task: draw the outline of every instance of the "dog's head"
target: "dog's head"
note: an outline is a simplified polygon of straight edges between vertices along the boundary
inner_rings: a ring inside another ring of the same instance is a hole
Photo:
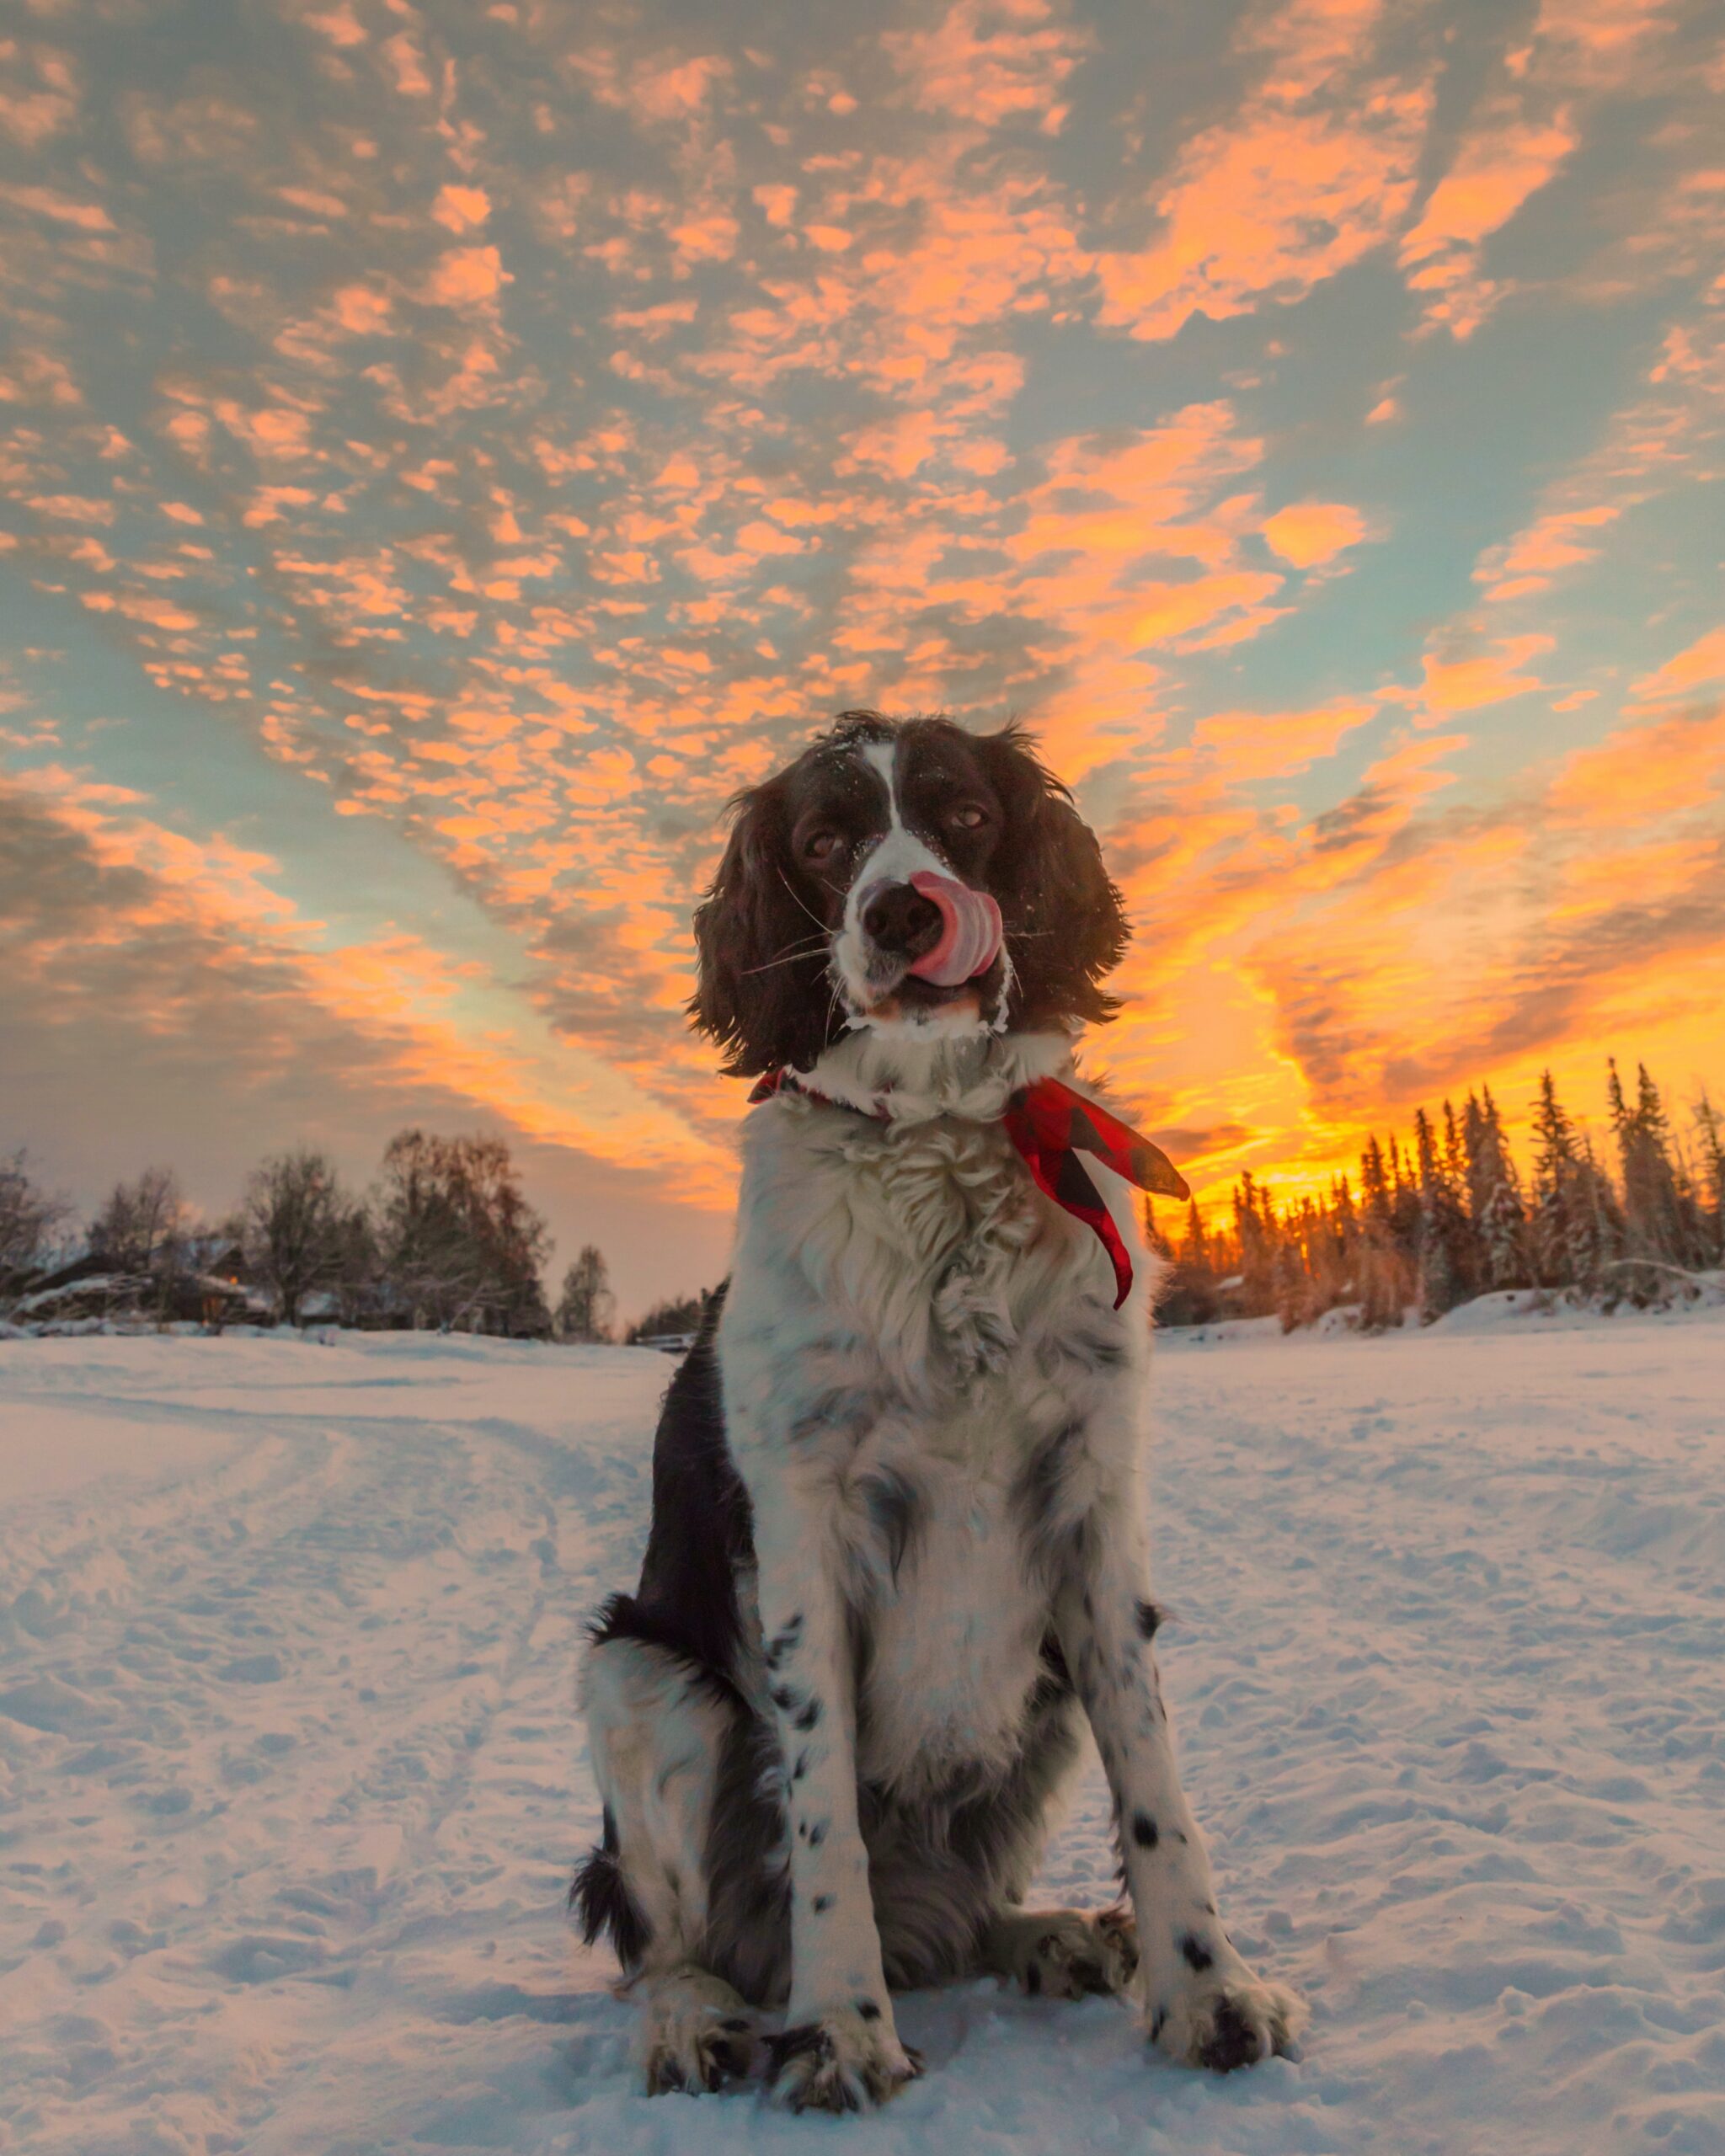
[[[978,738],[943,718],[896,720],[847,712],[785,770],[739,798],[734,827],[710,894],[694,915],[700,969],[692,1017],[727,1051],[726,1071],[750,1076],[779,1066],[805,1070],[846,1029],[863,1026],[924,1035],[1064,1027],[1111,1017],[1116,1005],[1098,984],[1122,955],[1130,932],[1093,835],[1017,728]]]

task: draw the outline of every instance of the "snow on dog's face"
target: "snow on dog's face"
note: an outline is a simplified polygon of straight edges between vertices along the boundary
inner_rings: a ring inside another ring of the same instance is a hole
[[[710,894],[694,917],[701,970],[691,1015],[728,1052],[727,1071],[749,1075],[781,1066],[805,1070],[847,1028],[862,1026],[931,1036],[990,1030],[1039,1030],[1108,1018],[1115,1006],[1097,984],[1122,953],[1129,931],[1093,835],[1017,728],[978,738],[942,718],[890,721],[871,712],[846,712],[782,772],[738,798],[736,825]]]

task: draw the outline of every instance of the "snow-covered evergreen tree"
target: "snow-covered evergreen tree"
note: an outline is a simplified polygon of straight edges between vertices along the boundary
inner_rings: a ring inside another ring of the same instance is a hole
[[[1391,1144],[1396,1182],[1375,1133],[1361,1157],[1361,1191],[1358,1275],[1358,1291],[1362,1328],[1373,1331],[1401,1325],[1408,1297],[1410,1267],[1398,1241],[1397,1212],[1401,1184],[1399,1153]]]
[[[1209,1262],[1209,1251],[1205,1231],[1196,1199],[1193,1198],[1188,1203],[1185,1233],[1178,1254],[1182,1262],[1196,1267],[1206,1267]]]
[[[1465,1113],[1464,1134],[1466,1187],[1477,1257],[1478,1282],[1481,1289],[1499,1289],[1527,1284],[1530,1277],[1526,1214],[1518,1172],[1509,1149],[1498,1107],[1487,1085],[1479,1101],[1470,1092]]]
[[[1684,1267],[1703,1258],[1701,1211],[1674,1156],[1673,1134],[1659,1091],[1644,1065],[1637,1066],[1635,1105],[1627,1104],[1614,1059],[1609,1064],[1608,1099],[1620,1159],[1627,1256]]]
[[[1453,1179],[1429,1119],[1422,1107],[1415,1116],[1415,1156],[1421,1214],[1417,1274],[1421,1321],[1429,1324],[1477,1292],[1471,1229],[1461,1192]]]
[[[1698,1181],[1706,1236],[1706,1264],[1725,1265],[1725,1123],[1703,1086],[1692,1110],[1699,1159]]]
[[[1557,1097],[1550,1069],[1543,1071],[1534,1118],[1535,1160],[1531,1226],[1532,1255],[1537,1278],[1542,1286],[1561,1286],[1594,1278],[1597,1260],[1589,1260],[1583,1274],[1577,1273],[1577,1232],[1587,1211],[1581,1183],[1579,1145],[1573,1124]]]
[[[1585,1292],[1596,1293],[1605,1284],[1609,1272],[1625,1254],[1626,1239],[1625,1218],[1609,1177],[1595,1157],[1590,1137],[1583,1131],[1578,1137],[1578,1158],[1575,1193],[1571,1206],[1568,1280]]]
[[[1239,1241],[1245,1307],[1248,1315],[1268,1315],[1275,1306],[1274,1277],[1277,1225],[1268,1193],[1257,1183],[1249,1170],[1243,1171],[1234,1195],[1236,1230]]]

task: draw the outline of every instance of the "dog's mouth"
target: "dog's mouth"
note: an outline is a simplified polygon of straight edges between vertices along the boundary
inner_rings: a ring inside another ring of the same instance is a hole
[[[874,1022],[912,1022],[937,1013],[966,1010],[980,1020],[988,984],[985,977],[951,985],[932,983],[906,972],[890,988],[862,1005],[862,1015]]]
[[[980,1024],[985,1009],[999,1001],[1006,976],[1003,923],[994,897],[936,870],[921,870],[904,881],[881,881],[863,888],[857,901],[857,931],[847,953],[841,951],[841,976],[855,1021],[874,1024]]]

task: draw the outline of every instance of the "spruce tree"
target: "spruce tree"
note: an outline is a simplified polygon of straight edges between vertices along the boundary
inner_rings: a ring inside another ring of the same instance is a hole
[[[1628,1255],[1679,1265],[1685,1264],[1691,1255],[1689,1225],[1672,1155],[1670,1128],[1658,1091],[1644,1065],[1638,1065],[1635,1105],[1628,1106],[1614,1059],[1609,1062],[1608,1099],[1619,1151]]]
[[[1182,1262],[1196,1269],[1209,1269],[1209,1253],[1204,1225],[1195,1198],[1188,1202],[1185,1235],[1180,1252]]]
[[[1257,1184],[1249,1169],[1244,1171],[1234,1195],[1236,1227],[1240,1243],[1244,1306],[1247,1315],[1268,1315],[1274,1307],[1274,1268],[1277,1235],[1275,1219],[1266,1193]]]
[[[1583,1293],[1594,1294],[1607,1287],[1612,1270],[1626,1251],[1626,1222],[1608,1176],[1597,1161],[1589,1137],[1583,1131],[1579,1139],[1575,1191],[1570,1209],[1569,1278]]]
[[[1466,1142],[1450,1101],[1446,1097],[1443,1103],[1445,1128],[1443,1156],[1445,1171],[1453,1187],[1465,1194],[1469,1190],[1469,1157]],[[1471,1113],[1477,1107],[1471,1092],[1467,1107]]]
[[[1725,1265],[1725,1135],[1722,1135],[1722,1119],[1703,1086],[1692,1111],[1699,1155],[1699,1181],[1703,1214],[1705,1263],[1710,1266]]]
[[[1274,1248],[1271,1269],[1271,1289],[1273,1305],[1284,1334],[1310,1321],[1310,1278],[1296,1235],[1286,1223]]]
[[[1503,1133],[1498,1111],[1487,1085],[1480,1102],[1470,1093],[1466,1108],[1464,1138],[1469,1209],[1472,1224],[1479,1288],[1503,1289],[1525,1284],[1529,1276],[1525,1214],[1518,1174]]]
[[[1398,1244],[1395,1209],[1398,1194],[1393,1188],[1381,1145],[1374,1133],[1361,1158],[1361,1196],[1359,1280],[1361,1328],[1372,1331],[1401,1325],[1407,1300],[1407,1262]],[[1399,1155],[1392,1140],[1392,1159],[1399,1177]]]
[[[1449,1146],[1440,1150],[1434,1129],[1423,1107],[1415,1112],[1415,1154],[1422,1216],[1417,1270],[1421,1321],[1428,1324],[1478,1292],[1471,1231],[1462,1192],[1450,1171]],[[1447,1134],[1454,1133],[1454,1117],[1445,1103]]]
[[[1533,1121],[1536,1147],[1531,1232],[1533,1260],[1539,1283],[1548,1287],[1580,1284],[1575,1267],[1577,1216],[1583,1209],[1578,1147],[1574,1126],[1557,1097],[1550,1069],[1543,1071]]]

